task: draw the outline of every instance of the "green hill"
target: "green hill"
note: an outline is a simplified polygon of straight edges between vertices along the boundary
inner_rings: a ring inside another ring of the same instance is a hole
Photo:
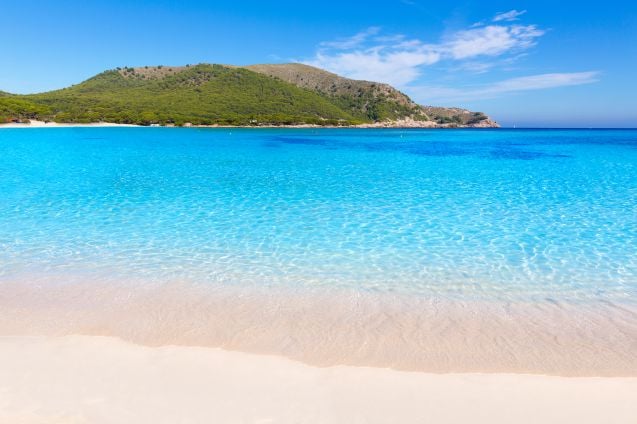
[[[73,123],[106,122],[141,124],[182,125],[186,123],[197,125],[289,125],[295,124],[348,125],[394,121],[408,119],[415,122],[438,121],[444,113],[426,109],[414,103],[405,95],[385,84],[350,80],[319,69],[299,64],[277,65],[256,65],[247,67],[201,64],[194,66],[172,67],[164,66],[116,69],[104,72],[79,84],[64,89],[32,95],[11,95],[0,91],[0,121],[36,119],[40,120]],[[464,125],[472,118],[459,109],[447,123]]]
[[[348,79],[321,69],[302,64],[255,65],[245,67],[256,72],[275,77],[303,88],[315,91],[326,97],[343,109],[347,110],[359,119],[366,121],[377,121],[394,120],[409,117],[419,120],[429,120],[419,105],[415,104],[411,99],[401,92],[386,84]]]
[[[51,115],[51,111],[47,106],[31,101],[20,96],[16,96],[5,93],[0,93],[0,123],[9,121],[13,119],[34,119],[42,117],[47,117]]]
[[[189,122],[196,125],[216,124],[247,125],[252,122],[289,124],[298,123],[317,123],[326,120],[333,124],[341,120],[348,123],[355,122],[355,118],[316,93],[243,69],[234,69],[218,65],[198,65],[177,70],[157,67],[155,72],[130,68],[104,72],[80,84],[64,89],[41,94],[24,96],[26,100],[49,107],[51,111],[49,118],[59,122],[93,122],[100,121],[143,124],[158,123],[172,123],[179,125]]]

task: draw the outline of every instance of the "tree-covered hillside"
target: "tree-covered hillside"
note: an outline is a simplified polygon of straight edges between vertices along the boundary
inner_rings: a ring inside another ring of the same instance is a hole
[[[197,65],[175,72],[166,73],[159,76],[129,68],[104,72],[82,83],[65,89],[34,95],[20,96],[24,99],[47,108],[41,117],[59,122],[92,122],[103,121],[121,123],[149,124],[153,123],[182,125],[187,122],[197,125],[214,124],[247,125],[251,123],[274,123],[283,124],[306,123],[355,123],[355,118],[318,94],[272,78],[246,70],[215,65]]]
[[[456,125],[465,125],[471,120],[479,122],[487,117],[458,109],[431,108],[427,110],[411,101],[406,95],[385,84],[350,80],[319,69],[303,65],[259,65],[247,68],[219,65],[200,64],[195,66],[167,67],[163,66],[117,69],[104,72],[79,84],[63,89],[38,94],[16,95],[0,92],[0,122],[21,121],[32,119],[70,123],[108,122],[147,125],[183,125],[187,123],[195,125],[288,125],[296,124],[345,125],[406,120]]]
[[[34,119],[51,115],[51,111],[47,106],[33,102],[21,97],[9,95],[5,93],[0,92],[0,123],[9,121],[13,119]]]
[[[300,87],[315,91],[328,98],[334,103],[351,113],[359,119],[367,121],[381,121],[402,119],[408,117],[417,120],[428,120],[429,118],[423,111],[421,107],[415,103],[406,95],[386,84],[373,82],[348,79],[315,67],[297,63],[288,64],[268,64],[247,66],[246,68],[263,74],[275,77]]]

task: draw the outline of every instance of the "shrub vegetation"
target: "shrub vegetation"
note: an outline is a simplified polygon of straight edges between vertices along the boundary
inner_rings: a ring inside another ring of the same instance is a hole
[[[34,119],[67,123],[107,122],[146,125],[182,125],[189,123],[196,125],[239,125],[243,126],[308,124],[327,125],[350,125],[411,117],[418,120],[430,119],[420,106],[416,105],[401,93],[387,86],[344,79],[312,67],[300,68],[304,72],[311,72],[333,78],[339,85],[326,80],[322,86],[308,87],[249,69],[218,65],[200,64],[181,67],[146,66],[141,68],[125,67],[107,71],[76,85],[64,89],[29,95],[11,95],[0,91],[0,122]],[[441,123],[463,123],[460,117],[434,117]],[[468,115],[477,122],[487,118],[481,114]]]

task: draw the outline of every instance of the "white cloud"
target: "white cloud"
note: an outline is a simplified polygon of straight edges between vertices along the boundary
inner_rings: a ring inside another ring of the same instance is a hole
[[[564,73],[551,73],[527,76],[508,79],[489,84],[479,86],[457,87],[442,87],[420,86],[408,87],[407,90],[416,100],[430,104],[432,101],[445,103],[452,102],[458,102],[497,97],[506,94],[526,91],[547,89],[560,87],[582,85],[598,82],[600,73],[596,71],[588,71],[586,72]]]
[[[408,39],[405,35],[399,34],[382,35],[378,27],[371,27],[348,38],[321,43],[315,57],[302,62],[319,67],[350,78],[377,81],[402,86],[409,84],[421,76],[423,68],[444,60],[459,61],[467,61],[482,57],[493,57],[512,54],[529,48],[535,45],[537,39],[545,33],[535,25],[494,25],[458,31],[435,43],[427,43],[418,39]]]
[[[388,83],[404,90],[418,102],[430,104],[436,103],[449,104],[496,97],[514,93],[594,83],[599,79],[599,72],[548,73],[505,79],[490,83],[457,87],[424,85],[418,82],[426,68],[436,64],[444,65],[441,69],[447,69],[446,77],[458,72],[485,74],[492,70],[507,71],[521,57],[546,33],[536,25],[524,25],[514,22],[527,11],[513,11],[497,14],[492,20],[499,23],[482,24],[451,33],[431,44],[419,39],[409,38],[403,34],[383,34],[378,27],[371,27],[348,38],[321,43],[314,57],[303,62],[350,78]]]
[[[598,81],[599,72],[595,71],[587,71],[589,72],[567,73],[551,73],[515,78],[502,81],[491,86],[489,91],[494,94],[506,92],[533,90],[587,84]]]
[[[507,22],[519,20],[519,16],[523,15],[527,12],[526,10],[518,11],[514,9],[510,11],[496,14],[494,18],[493,17],[493,22],[498,22],[505,21]]]
[[[369,39],[372,36],[376,34],[380,31],[380,27],[370,27],[365,30],[358,33],[350,37],[334,41],[320,43],[321,48],[330,48],[342,50],[351,49],[359,46]]]
[[[527,49],[531,47],[535,44],[535,40],[544,34],[544,31],[539,29],[534,25],[515,25],[511,26],[491,25],[484,27],[461,31],[453,35],[451,38],[443,47],[454,59],[464,59],[482,55],[491,56],[497,56],[510,51]]]
[[[490,62],[472,61],[468,61],[460,64],[455,70],[467,71],[474,74],[482,74],[492,69],[497,63]]]
[[[314,59],[304,62],[310,65],[326,69],[337,74],[346,76],[355,79],[384,82],[394,85],[402,86],[420,77],[420,67],[435,63],[440,60],[439,53],[420,48],[386,51],[382,48],[371,48],[366,50],[329,54],[317,53]]]

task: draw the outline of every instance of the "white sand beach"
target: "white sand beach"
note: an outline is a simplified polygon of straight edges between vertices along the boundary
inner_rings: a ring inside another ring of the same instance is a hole
[[[461,126],[449,124],[437,124],[432,121],[415,121],[412,119],[404,119],[402,120],[344,126],[321,125],[311,124],[275,125],[252,125],[246,126],[211,124],[213,125],[197,125],[187,124],[182,127],[203,128],[250,128],[254,129],[262,128],[266,129],[279,128],[302,129],[353,128],[391,128],[400,129],[417,128],[426,129],[437,128],[441,129],[450,128],[492,128],[500,125],[490,120],[483,121],[478,124],[467,126]],[[121,124],[105,122],[85,123],[87,124],[75,123],[64,123],[48,122],[32,120],[28,123],[0,123],[0,128],[53,128],[60,127],[64,128],[87,127],[149,127],[145,126],[132,124]],[[174,125],[161,125],[165,129],[171,127],[178,128]],[[154,123],[153,127],[159,127],[160,125]]]
[[[634,423],[637,416],[637,378],[575,378],[506,374],[435,374],[393,371],[388,369],[342,366],[319,368],[278,357],[225,351],[220,349],[191,347],[145,347],[127,343],[115,338],[90,336],[42,337],[0,337],[0,422],[16,424],[55,423],[154,423],[408,423],[421,422],[444,423],[606,423]]]
[[[127,124],[120,124],[104,122],[90,123],[85,124],[73,123],[65,123],[47,122],[35,120],[31,120],[30,122],[26,123],[8,123],[0,124],[0,129],[5,128],[9,129],[10,128],[44,128],[67,127],[136,127],[139,125]]]
[[[441,322],[434,313],[415,320],[404,310],[399,314],[387,303],[378,303],[386,315],[381,314],[363,297],[326,304],[322,298],[287,297],[277,290],[251,298],[247,292],[231,291],[213,294],[183,286],[134,291],[115,286],[50,284],[42,286],[36,278],[31,287],[6,283],[0,289],[0,424],[99,423],[398,423],[634,423],[637,416],[637,379],[634,368],[632,325],[621,324],[617,316],[607,323],[588,315],[577,315],[572,319],[586,323],[584,328],[571,330],[591,333],[588,338],[568,336],[568,323],[557,315],[543,311],[564,330],[559,332],[543,323],[540,328],[506,327],[492,313],[477,321],[457,316]],[[626,345],[624,350],[603,340],[599,333],[605,329],[609,338]],[[512,322],[537,319],[537,315],[504,316]],[[357,303],[357,318],[346,311],[352,308],[351,300]],[[412,336],[408,343],[400,340],[405,331]],[[400,322],[389,321],[392,314],[402,317]],[[380,317],[389,331],[381,331]],[[564,314],[575,314],[575,309],[564,309]]]

